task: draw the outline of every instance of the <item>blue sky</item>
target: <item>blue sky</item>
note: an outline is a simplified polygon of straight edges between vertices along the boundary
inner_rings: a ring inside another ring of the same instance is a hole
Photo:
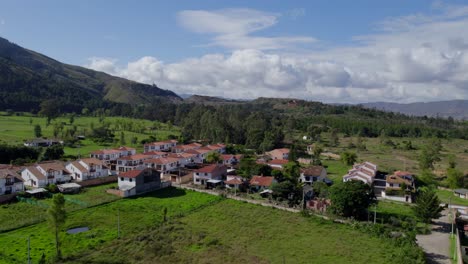
[[[180,93],[194,93],[235,98],[251,98],[260,96],[295,97],[331,102],[393,101],[398,102],[427,101],[450,99],[468,99],[468,77],[465,73],[468,68],[468,38],[468,3],[462,1],[326,1],[41,1],[1,0],[0,5],[0,36],[27,48],[37,51],[63,62],[87,67],[142,82],[153,83]]]

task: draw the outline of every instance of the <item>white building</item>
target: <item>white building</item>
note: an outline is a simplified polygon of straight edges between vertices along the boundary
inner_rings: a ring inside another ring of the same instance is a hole
[[[64,163],[59,161],[54,161],[52,162],[47,162],[41,163],[31,166],[24,168],[21,172],[21,176],[24,182],[24,186],[39,187],[44,187],[49,184],[58,184],[68,182],[71,180],[71,173],[66,169]]]
[[[172,147],[174,147],[177,145],[178,141],[176,140],[167,140],[165,141],[155,142],[144,144],[144,153],[154,151],[170,151]]]
[[[208,183],[210,181],[217,181],[221,182],[223,179],[227,174],[227,167],[224,165],[212,164],[199,169],[194,171],[193,174],[193,183],[199,185],[204,185]],[[213,182],[216,183],[218,182]]]
[[[72,179],[77,180],[75,181],[80,181],[98,178],[109,176],[109,168],[105,165],[104,161],[99,160],[95,158],[86,158],[75,161],[67,163],[66,168],[68,171],[72,173]]]
[[[346,182],[350,180],[358,180],[364,182],[365,184],[372,185],[374,181],[375,177],[377,173],[377,165],[374,164],[369,162],[363,162],[365,163],[355,164],[352,169],[348,171],[348,175],[347,173],[343,178],[343,181]]]
[[[22,180],[20,175],[15,171],[10,169],[0,169],[0,195],[7,194],[9,194],[19,192],[24,190],[23,180]]]

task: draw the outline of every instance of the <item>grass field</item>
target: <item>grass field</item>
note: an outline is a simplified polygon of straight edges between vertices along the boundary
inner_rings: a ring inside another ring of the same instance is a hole
[[[34,125],[39,124],[42,129],[42,133],[44,137],[53,138],[53,124],[57,122],[65,122],[64,131],[76,124],[77,130],[77,135],[85,135],[91,131],[91,123],[97,128],[100,124],[99,117],[75,117],[73,125],[69,124],[69,117],[60,117],[52,121],[51,125],[46,126],[46,118],[26,116],[8,116],[0,114],[0,140],[9,144],[22,144],[25,140],[29,140],[35,138],[34,133]],[[111,130],[114,130],[115,138],[118,142],[120,138],[120,132],[123,131],[125,135],[126,146],[136,147],[140,152],[142,149],[141,140],[147,138],[151,135],[155,136],[159,140],[167,139],[169,135],[179,136],[180,132],[178,128],[164,123],[154,122],[148,120],[117,117],[105,117],[104,122],[109,122]],[[90,152],[99,149],[117,147],[120,143],[105,145],[99,145],[88,139],[80,141],[80,146],[76,148],[65,147],[65,155],[86,155]],[[132,123],[132,127],[139,127],[139,133],[121,129],[118,124],[123,123]],[[133,137],[137,137],[137,144],[130,144]],[[157,126],[157,129],[150,129]]]
[[[437,189],[436,191],[438,195],[438,196],[442,203],[457,205],[468,206],[468,200],[455,196],[453,192],[452,191]]]
[[[225,200],[214,205],[207,207],[169,223],[159,228],[114,242],[108,246],[86,251],[80,259],[68,259],[73,263],[396,263],[399,254],[401,249],[388,241],[374,237],[360,231],[354,230],[347,225],[337,224],[314,217],[302,217],[301,215],[231,200]]]
[[[172,188],[168,188],[140,197],[132,199],[121,199],[114,202],[75,211],[69,214],[68,219],[61,233],[63,256],[71,256],[86,249],[93,249],[100,245],[104,245],[117,238],[117,217],[120,213],[121,235],[125,237],[158,226],[162,221],[163,209],[167,208],[169,217],[187,213],[201,206],[207,205],[220,199],[220,197]],[[54,248],[53,234],[46,221],[37,224],[0,234],[0,244],[9,246],[0,248],[0,263],[25,263],[27,254],[25,245],[27,236],[31,236],[31,254],[33,262],[37,262],[43,252],[48,257],[53,256]],[[88,226],[91,231],[72,235],[64,233],[68,228]]]
[[[43,206],[34,205],[23,202],[12,203],[0,206],[0,229],[0,233],[6,230],[10,230],[40,222],[46,219],[47,206],[51,204],[51,199],[42,199],[37,201]],[[92,187],[83,189],[81,193],[71,195],[66,193],[65,198],[67,199],[66,208],[67,212],[71,212],[82,209],[84,208],[106,203],[120,199],[120,197],[106,193],[105,190],[117,184],[108,184],[95,187]]]

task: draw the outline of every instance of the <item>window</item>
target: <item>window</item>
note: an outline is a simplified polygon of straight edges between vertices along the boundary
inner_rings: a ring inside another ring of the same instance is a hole
[[[134,180],[131,178],[130,177],[129,182],[132,182]]]
[[[393,183],[390,183],[390,187],[393,187]]]
[[[120,181],[124,181],[124,178],[123,177],[119,178],[122,180]]]

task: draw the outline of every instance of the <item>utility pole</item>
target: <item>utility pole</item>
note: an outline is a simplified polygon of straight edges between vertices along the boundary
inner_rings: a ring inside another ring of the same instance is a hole
[[[117,220],[118,228],[118,238],[120,238],[120,209],[118,209],[118,222]]]
[[[376,223],[376,215],[377,205],[375,205],[374,212],[374,226]]]
[[[28,236],[28,262],[26,263],[31,264],[30,251],[30,236]]]

